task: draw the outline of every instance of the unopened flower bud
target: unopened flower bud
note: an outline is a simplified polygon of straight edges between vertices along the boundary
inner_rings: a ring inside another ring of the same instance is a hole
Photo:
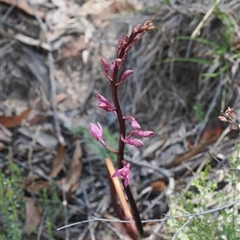
[[[131,125],[134,129],[139,130],[137,129],[141,129],[141,127],[134,117],[132,117],[131,120]]]
[[[143,131],[139,130],[141,131],[135,131],[134,134],[138,135],[138,136],[147,138],[152,136],[154,133],[153,131]]]
[[[153,24],[150,20],[149,20],[145,22],[142,28],[144,30],[151,30],[155,29],[154,25]]]
[[[116,60],[116,64],[118,68],[120,67],[122,63],[122,59],[118,58]]]
[[[98,107],[103,109],[107,112],[115,111],[115,109],[106,98],[99,94],[97,95],[98,101]]]
[[[122,118],[127,120],[127,119],[131,120],[131,126],[134,128],[132,129],[139,130],[141,129],[141,127],[134,117],[130,116],[125,116]]]
[[[229,121],[223,116],[218,116],[219,121],[225,122]]]
[[[124,139],[121,135],[121,140],[126,144],[132,145],[138,147],[139,147],[143,146],[143,142],[141,140],[137,139]]]
[[[122,75],[119,83],[123,83],[126,79],[126,78],[132,74],[133,72],[133,70],[126,70]]]
[[[101,61],[103,65],[104,69],[105,75],[108,75],[109,65],[108,67],[108,62],[103,58],[101,58]]]

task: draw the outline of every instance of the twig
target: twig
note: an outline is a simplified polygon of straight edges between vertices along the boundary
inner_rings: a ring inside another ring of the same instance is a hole
[[[191,220],[195,217],[193,216],[191,217],[189,217],[189,218],[181,227],[175,234],[172,239],[173,240],[175,240],[178,235],[187,224],[191,221],[193,221]]]
[[[15,7],[17,4],[18,3],[13,3],[8,9],[1,19],[1,22],[6,20],[6,19]]]
[[[67,226],[68,222],[68,218],[67,217],[68,211],[67,207],[68,203],[66,197],[66,193],[64,185],[65,185],[65,178],[63,178],[62,183],[63,184],[62,191],[63,200],[62,204],[64,209],[65,217],[65,223]],[[66,230],[66,238],[64,239],[67,239],[65,240],[70,239],[69,231]]]
[[[86,206],[88,210],[88,213],[87,214],[89,219],[91,216],[90,212],[89,210],[91,209],[89,201],[89,198],[86,190],[84,188],[83,193],[83,194]],[[88,227],[88,228],[90,235],[91,240],[96,240],[94,233],[94,229],[96,226],[93,222],[89,222]]]
[[[39,227],[39,228],[37,236],[37,240],[41,240],[41,236],[43,231],[44,222],[46,215],[46,213],[44,212],[42,217],[41,220]]]
[[[37,139],[39,135],[41,130],[41,126],[39,125],[38,125],[32,140],[30,144],[29,150],[28,153],[28,163],[30,175],[33,173],[32,170],[32,158],[33,150],[33,146],[36,142]]]
[[[199,216],[208,214],[223,210],[227,208],[231,207],[235,205],[240,204],[240,199],[239,199],[235,201],[219,207],[201,212],[197,213],[190,214],[186,214],[181,216],[166,216],[165,218],[159,219],[142,220],[141,222],[144,223],[151,223],[167,221],[172,219],[183,218],[191,218],[189,217],[195,218],[199,217]],[[60,230],[68,227],[70,227],[81,224],[86,223],[93,221],[108,222],[128,223],[134,223],[134,221],[132,220],[117,220],[98,218],[92,216],[93,219],[80,221],[80,222],[73,223],[66,226],[61,227],[56,230]]]

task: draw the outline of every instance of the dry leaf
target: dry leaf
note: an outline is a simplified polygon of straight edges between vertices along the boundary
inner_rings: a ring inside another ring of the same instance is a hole
[[[41,220],[42,215],[42,211],[41,207],[36,205],[34,199],[32,198],[25,197],[26,203],[26,217],[24,229],[23,228],[24,233],[28,234],[29,235],[34,231],[40,222]]]
[[[81,39],[73,39],[69,45],[67,46],[68,47],[62,48],[61,57],[61,61],[69,57],[74,57],[78,56],[79,52],[87,48],[88,44],[84,42],[84,40],[80,38]]]
[[[0,123],[0,141],[6,142],[8,143],[12,141],[12,133],[5,127]]]
[[[72,163],[69,171],[68,174],[65,185],[63,187],[66,192],[67,192],[67,196],[70,197],[71,194],[79,187],[80,181],[79,179],[81,175],[82,171],[82,151],[80,143],[80,140],[77,140],[76,143],[76,147],[74,152],[73,157]]]
[[[33,177],[25,179],[24,186],[24,190],[25,190],[30,193],[38,195],[37,194],[43,189],[45,189],[50,190],[51,188],[50,184],[47,180],[43,179],[38,176],[33,176]]]
[[[56,100],[57,104],[61,103],[62,102],[68,98],[70,96],[64,93],[60,93],[56,95]]]
[[[19,115],[11,116],[12,117],[6,116],[0,116],[0,124],[1,124],[7,128],[9,128],[17,126],[19,124],[20,124],[23,119],[27,118],[27,117],[31,111],[35,106],[39,100],[38,98],[37,100],[36,100],[25,110]]]
[[[34,13],[32,9],[27,3],[23,1],[13,0],[2,0],[2,2],[7,3],[5,4],[16,6],[14,7],[18,8],[26,13],[31,16],[34,16]],[[45,12],[43,11],[36,10],[39,17],[43,19],[44,21],[45,17]]]
[[[150,184],[152,188],[153,192],[162,192],[166,187],[165,182],[161,180],[159,180],[154,182],[153,182]]]
[[[52,164],[52,169],[50,174],[48,175],[51,177],[56,177],[59,172],[60,172],[64,165],[65,156],[64,155],[64,147],[60,142],[58,145],[57,152],[56,156]]]

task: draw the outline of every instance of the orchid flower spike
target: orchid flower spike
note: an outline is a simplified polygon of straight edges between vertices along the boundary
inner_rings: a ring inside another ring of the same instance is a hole
[[[121,178],[122,179],[124,179],[124,185],[126,188],[129,184],[130,182],[130,165],[131,167],[130,163],[127,163],[127,161],[125,165],[124,163],[124,167],[120,169],[116,169],[116,170],[112,176],[111,177],[113,178],[117,176]]]

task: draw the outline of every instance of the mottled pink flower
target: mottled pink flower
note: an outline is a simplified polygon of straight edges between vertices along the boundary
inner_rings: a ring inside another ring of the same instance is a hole
[[[111,176],[112,178],[117,176],[121,178],[122,179],[124,179],[124,185],[126,188],[129,184],[130,182],[130,165],[131,167],[130,163],[126,163],[125,165],[124,163],[124,167],[120,169],[116,169],[116,170],[112,176]]]
[[[127,119],[126,120],[128,119],[131,120],[131,126],[136,130],[140,130],[141,128],[141,127],[134,117],[130,116],[124,116],[123,119]]]
[[[134,134],[140,136],[141,137],[145,137],[146,138],[150,137],[155,133],[152,131],[144,131],[138,130],[140,131],[134,131]]]
[[[106,98],[99,94],[97,95],[98,101],[98,107],[103,109],[107,112],[115,111],[115,109]]]
[[[135,129],[141,129],[141,127],[134,117],[132,117],[131,120],[131,126]]]
[[[121,135],[121,140],[126,144],[132,145],[138,147],[139,147],[143,146],[143,142],[141,140],[137,139],[124,139]]]
[[[97,124],[97,125],[93,123],[90,123],[89,128],[89,132],[93,138],[100,142],[103,146],[108,147],[106,143],[104,142],[103,137],[103,131],[102,127],[98,121]]]

